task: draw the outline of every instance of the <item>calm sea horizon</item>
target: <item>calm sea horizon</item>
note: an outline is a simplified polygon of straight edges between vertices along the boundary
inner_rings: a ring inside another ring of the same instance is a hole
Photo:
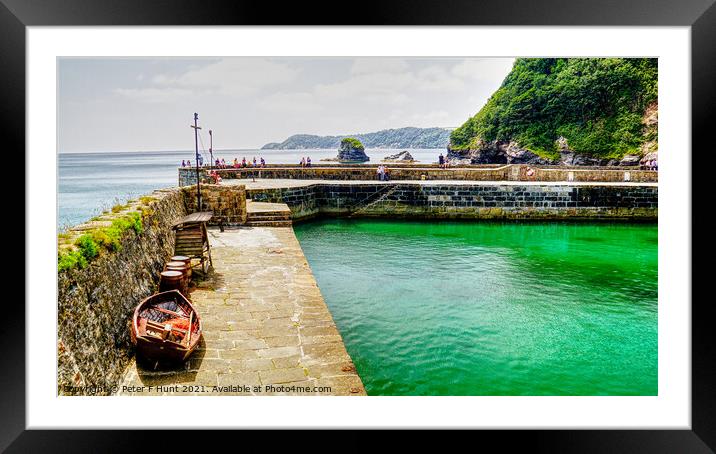
[[[58,202],[57,225],[61,230],[84,222],[113,206],[161,188],[176,186],[178,177],[177,170],[183,160],[195,161],[195,153],[192,149],[183,151],[123,151],[101,152],[64,152],[58,154]],[[224,159],[232,163],[234,158],[252,160],[254,156],[258,159],[263,156],[268,164],[296,164],[304,157],[310,157],[316,165],[322,159],[336,157],[337,150],[327,149],[280,150],[235,149],[214,151],[214,158]],[[408,149],[417,161],[424,163],[435,163],[440,153],[445,153],[445,149]],[[396,153],[405,149],[366,149],[366,153],[371,159],[367,164],[376,163],[388,155]],[[208,153],[203,153],[205,161],[209,159]]]

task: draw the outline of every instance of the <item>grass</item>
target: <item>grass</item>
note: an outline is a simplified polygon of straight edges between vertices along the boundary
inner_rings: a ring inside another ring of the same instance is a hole
[[[143,205],[138,208],[142,211],[127,212],[112,219],[110,225],[98,227],[88,231],[75,240],[71,248],[62,248],[58,253],[58,271],[60,272],[76,268],[83,269],[92,261],[106,252],[116,252],[121,250],[123,237],[130,231],[137,235],[143,233],[144,229],[143,219],[153,212],[144,206],[157,199],[150,197],[143,197],[141,201]],[[117,214],[127,209],[129,205],[116,205],[111,208],[111,212]],[[72,237],[72,232],[64,231],[58,234],[58,239],[66,241]]]

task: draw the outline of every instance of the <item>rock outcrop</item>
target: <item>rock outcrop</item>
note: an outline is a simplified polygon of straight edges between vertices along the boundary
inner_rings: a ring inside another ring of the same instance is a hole
[[[555,141],[559,154],[559,159],[552,159],[538,155],[521,147],[514,141],[505,142],[501,141],[486,142],[478,139],[476,146],[466,150],[455,150],[448,146],[447,158],[452,165],[463,164],[523,164],[546,165],[585,166],[635,166],[644,165],[644,162],[657,158],[656,142],[650,142],[651,146],[646,143],[642,150],[645,154],[625,154],[619,159],[597,157],[584,153],[580,153],[571,149],[566,138],[560,137]],[[645,122],[646,127],[656,128],[655,120],[651,125]]]
[[[538,155],[530,151],[519,146],[520,145],[513,141],[506,142],[502,141],[497,141],[487,142],[479,140],[476,147],[466,150],[455,150],[448,147],[447,159],[452,164],[524,164],[547,165],[558,164],[555,161]]]
[[[382,161],[385,162],[413,162],[415,161],[411,154],[406,150],[405,150],[398,153],[391,155],[386,156]]]
[[[369,161],[370,158],[366,155],[363,144],[359,140],[352,138],[344,138],[341,142],[338,152],[337,160],[340,162],[364,162]]]

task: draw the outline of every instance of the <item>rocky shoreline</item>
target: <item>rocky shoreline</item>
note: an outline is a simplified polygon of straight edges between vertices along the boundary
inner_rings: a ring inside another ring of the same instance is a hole
[[[566,141],[562,138],[558,139],[559,158],[550,159],[523,148],[516,141],[494,141],[490,142],[478,141],[476,148],[455,150],[448,146],[447,159],[451,165],[470,164],[521,164],[544,165],[587,166],[642,166],[653,160],[658,160],[658,151],[647,151],[643,155],[635,154],[624,154],[621,159],[595,157],[585,153],[580,153],[570,149]]]

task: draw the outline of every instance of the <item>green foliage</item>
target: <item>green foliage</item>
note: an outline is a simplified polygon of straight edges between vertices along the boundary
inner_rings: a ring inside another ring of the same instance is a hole
[[[132,230],[137,234],[141,234],[143,230],[142,214],[139,212],[132,212],[113,220],[110,226],[97,228],[79,237],[73,244],[78,248],[70,251],[61,251],[58,256],[58,269],[61,271],[77,267],[83,268],[87,265],[89,261],[100,255],[101,250],[114,251],[119,251],[121,248],[121,242],[122,238],[127,231]]]
[[[93,240],[98,244],[111,251],[119,251],[121,248],[121,238],[127,230],[132,229],[138,234],[143,232],[143,227],[140,212],[132,212],[125,216],[114,219],[109,227],[98,229],[91,233]]]
[[[74,268],[83,268],[87,265],[87,261],[80,250],[73,250],[66,252],[61,252],[58,256],[58,271],[63,271]]]
[[[78,238],[75,244],[79,249],[85,259],[90,260],[98,255],[98,246],[90,234],[85,234]]]
[[[363,145],[360,141],[356,139],[351,137],[348,137],[341,140],[341,147],[347,146],[347,145],[355,149],[364,149]]]
[[[575,58],[565,59],[543,58],[517,59],[511,72],[481,110],[451,133],[451,147],[457,150],[477,147],[479,141],[516,141],[523,147],[543,155],[557,155],[556,141],[561,135],[566,138],[571,149],[580,152],[603,156],[614,156],[638,152],[640,145],[647,139],[642,117],[648,104],[657,100],[658,59],[640,58]]]

